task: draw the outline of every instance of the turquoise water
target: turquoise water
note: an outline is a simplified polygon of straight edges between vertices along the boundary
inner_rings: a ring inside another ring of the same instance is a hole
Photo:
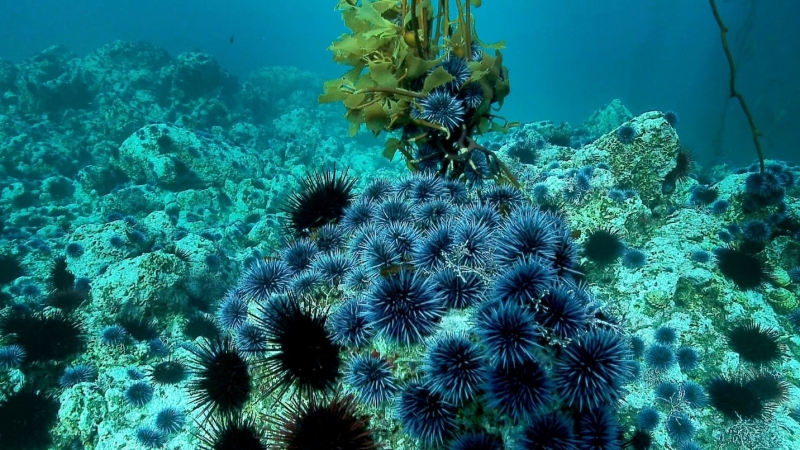
[[[39,0],[0,6],[0,445],[1,449],[462,448],[796,448],[800,426],[800,339],[800,177],[795,140],[798,118],[796,4],[784,2],[719,1],[738,75],[736,87],[751,110],[764,160],[761,166],[742,106],[729,96],[729,69],[709,3],[684,1],[655,6],[630,0],[590,6],[488,0],[470,11],[477,34],[468,33],[452,1],[450,36],[427,45],[426,33],[410,15],[401,20],[399,2],[339,2],[348,22],[333,2],[175,5],[162,2],[56,3]],[[371,63],[342,79],[354,64]]]

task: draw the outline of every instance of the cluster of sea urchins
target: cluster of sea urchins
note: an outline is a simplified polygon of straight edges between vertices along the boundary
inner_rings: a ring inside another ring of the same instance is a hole
[[[340,213],[332,215],[315,229],[300,229],[277,257],[253,263],[244,273],[234,294],[245,301],[250,312],[245,320],[228,320],[235,343],[202,349],[201,360],[217,349],[242,353],[249,364],[261,366],[268,374],[264,393],[291,398],[294,405],[279,421],[280,432],[272,436],[283,444],[298,442],[323,448],[349,438],[365,449],[374,444],[368,419],[357,415],[354,404],[390,409],[404,431],[425,446],[474,442],[499,442],[499,437],[460,422],[459,410],[484,411],[487,425],[505,427],[518,425],[525,448],[548,448],[553,445],[606,441],[617,445],[620,435],[614,408],[620,399],[631,369],[626,342],[613,325],[599,319],[597,302],[575,282],[577,250],[566,221],[556,213],[540,210],[512,188],[494,185],[478,195],[469,192],[463,183],[426,175],[409,175],[394,182],[375,180]],[[413,346],[425,346],[416,377],[401,374],[397,357]],[[443,330],[442,319],[451,313],[470,318],[470,332]],[[371,343],[376,339],[396,350],[381,355]],[[222,406],[205,405],[222,412]]]

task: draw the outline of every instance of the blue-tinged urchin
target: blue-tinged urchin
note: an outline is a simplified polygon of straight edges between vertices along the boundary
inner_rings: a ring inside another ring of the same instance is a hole
[[[672,345],[676,342],[678,337],[677,332],[674,328],[669,326],[664,325],[655,330],[654,338],[658,343],[666,345]]]
[[[636,128],[629,124],[624,124],[617,129],[616,136],[619,141],[623,144],[629,144],[633,143],[637,135],[637,131]]]
[[[424,360],[423,366],[427,379],[427,385],[434,391],[442,395],[444,400],[457,406],[474,397],[484,379],[484,356],[481,350],[465,336],[450,333],[446,333],[441,336],[436,337],[428,348]]]
[[[565,415],[555,412],[542,414],[535,417],[529,422],[523,430],[519,440],[520,450],[578,450],[578,443],[573,431],[574,427],[573,421]]]
[[[554,255],[556,240],[556,233],[552,217],[536,209],[528,207],[522,207],[514,211],[498,233],[497,244],[497,260],[500,265],[508,265],[529,258],[537,257],[546,260],[551,260]]]
[[[341,375],[341,360],[340,356],[341,346],[334,341],[327,325],[328,318],[325,311],[312,309],[294,297],[282,296],[273,299],[267,304],[263,305],[257,323],[266,331],[269,347],[268,356],[260,363],[267,373],[271,383],[264,391],[269,394],[278,391],[279,396],[292,386],[296,392],[307,396],[319,392],[325,393],[335,386]]]
[[[361,255],[366,267],[373,272],[381,272],[396,266],[402,262],[401,256],[397,251],[393,244],[381,234],[366,235],[361,244]]]
[[[761,220],[751,220],[742,225],[742,237],[745,241],[758,244],[766,243],[772,237],[772,230],[769,224]]]
[[[701,408],[707,405],[708,401],[708,397],[705,392],[704,388],[698,383],[692,381],[688,381],[683,383],[681,387],[682,394],[682,400],[688,404],[691,408]]]
[[[423,174],[417,175],[414,178],[415,181],[411,188],[408,196],[411,201],[415,203],[419,203],[445,199],[447,195],[447,191],[441,178],[432,174],[427,173]]]
[[[282,259],[291,271],[296,274],[304,270],[310,266],[312,258],[319,251],[313,243],[307,239],[297,239],[286,246],[281,253]]]
[[[699,364],[700,356],[696,349],[688,346],[683,346],[676,351],[676,359],[682,371],[687,372],[695,369]]]
[[[447,84],[449,89],[454,92],[458,90],[462,85],[468,81],[472,73],[467,64],[467,60],[450,54],[447,58],[442,61],[441,66],[445,71],[453,77],[453,80]]]
[[[461,220],[466,221],[480,223],[484,224],[490,228],[495,228],[501,225],[503,221],[502,217],[498,211],[489,205],[479,205],[475,204],[467,207],[461,211]]]
[[[581,416],[578,437],[578,447],[581,449],[604,450],[618,450],[622,448],[622,444],[620,441],[622,434],[620,426],[613,410],[607,407],[596,407],[590,409]]]
[[[166,438],[162,432],[148,427],[141,427],[137,429],[136,434],[137,441],[144,447],[149,448],[159,448],[163,447],[166,441]]]
[[[399,270],[399,272],[377,279],[366,298],[367,307],[366,317],[373,328],[392,342],[408,344],[417,343],[434,332],[444,311],[440,298],[435,295],[433,288],[427,277],[416,271]]]
[[[442,396],[420,382],[412,381],[405,388],[395,402],[395,412],[397,417],[406,433],[417,439],[425,446],[434,446],[441,445],[451,434],[455,430],[456,422],[456,408],[445,401]]]
[[[95,380],[97,376],[97,370],[93,367],[86,364],[80,364],[66,368],[59,380],[60,386],[67,388],[72,387],[80,383],[91,382]]]
[[[488,204],[493,206],[502,213],[506,213],[519,206],[523,205],[526,201],[525,197],[518,188],[506,185],[492,185],[485,190],[482,197],[483,201]]]
[[[234,289],[228,292],[223,299],[217,309],[216,316],[217,321],[223,328],[230,329],[236,329],[240,327],[246,322],[248,315],[248,302],[239,290]]]
[[[102,344],[113,346],[124,345],[127,340],[128,334],[124,327],[120,325],[115,324],[115,325],[106,326],[101,330],[100,339]]]
[[[366,304],[358,299],[354,298],[346,301],[340,305],[330,318],[330,325],[334,341],[340,345],[352,347],[362,347],[368,345],[373,336],[373,330],[365,316],[366,312]]]
[[[464,182],[457,180],[445,180],[445,187],[448,193],[448,198],[449,202],[455,205],[467,205],[470,201],[469,193]]]
[[[488,371],[486,375],[485,397],[487,406],[510,418],[515,423],[525,423],[537,414],[545,410],[548,405],[554,400],[552,383],[543,366],[533,358],[527,357],[510,368],[495,363]]]
[[[155,419],[155,424],[156,428],[165,433],[175,433],[181,430],[186,422],[186,416],[184,412],[174,407],[167,407],[158,412]]]
[[[560,232],[556,232],[555,237],[556,242],[552,259],[552,266],[558,276],[564,278],[573,278],[580,275],[580,272],[577,270],[579,265],[578,246],[572,238],[568,229]]]
[[[467,185],[470,186],[482,186],[485,179],[489,178],[493,174],[489,166],[486,155],[482,152],[473,151],[470,154],[469,160],[465,163],[463,175]]]
[[[638,249],[628,248],[624,253],[622,258],[622,262],[623,266],[629,269],[638,269],[644,267],[647,263],[647,255],[642,251]]]
[[[415,153],[415,157],[413,161],[408,163],[416,167],[417,170],[422,173],[432,173],[436,172],[440,169],[444,155],[436,146],[430,143],[425,143],[423,144],[418,144]],[[414,104],[410,110],[412,119],[422,119],[422,110]]]
[[[345,374],[345,382],[352,387],[357,398],[363,403],[375,407],[384,403],[395,396],[398,389],[395,378],[392,373],[390,364],[385,358],[368,355],[357,355],[349,362]]]
[[[430,230],[438,226],[450,218],[454,216],[456,211],[454,207],[447,201],[437,200],[418,205],[414,208],[413,213],[414,221],[416,226],[424,230]]]
[[[465,266],[474,269],[489,267],[494,258],[494,238],[493,231],[488,225],[478,221],[468,221],[460,220],[455,225],[455,242],[458,247],[457,256],[458,254],[457,264]]]
[[[477,82],[471,82],[463,87],[460,93],[460,95],[466,107],[473,110],[478,109],[483,102],[485,96],[483,87]]]
[[[403,175],[393,183],[392,188],[392,192],[396,199],[404,201],[408,201],[410,199],[410,195],[416,183],[416,175],[412,173],[411,174]]]
[[[404,223],[390,223],[382,232],[383,238],[392,246],[394,253],[398,255],[401,260],[406,260],[410,259],[414,246],[418,242],[421,237],[420,233],[415,227],[410,224]]]
[[[25,361],[26,355],[24,348],[19,345],[14,344],[11,345],[0,347],[0,369],[6,370],[20,366]]]
[[[413,263],[416,268],[432,271],[442,268],[445,264],[446,259],[454,250],[456,246],[453,228],[449,222],[445,222],[432,230],[416,244],[413,253]]]
[[[311,266],[311,270],[322,275],[323,281],[331,285],[335,286],[340,285],[356,264],[356,260],[350,254],[340,251],[335,251],[317,255],[312,262]]]
[[[482,276],[476,272],[467,270],[461,270],[457,271],[448,267],[436,272],[431,279],[435,291],[438,297],[440,297],[445,308],[451,308],[462,309],[476,305],[481,302],[486,288]]]
[[[340,221],[340,226],[349,232],[368,224],[372,221],[376,209],[376,205],[370,201],[366,200],[362,200],[352,204],[344,211],[344,215]]]
[[[236,348],[240,350],[243,354],[256,356],[263,355],[267,348],[267,338],[264,330],[251,323],[246,323],[236,330],[235,340]]]
[[[376,214],[375,218],[377,225],[385,226],[393,222],[411,222],[413,217],[411,205],[405,200],[399,197],[394,197],[387,200],[380,204],[375,213]]]
[[[672,404],[678,400],[679,400],[679,386],[675,383],[671,381],[663,381],[656,385],[654,390],[657,399],[662,401],[667,404]]]
[[[678,444],[689,442],[693,436],[696,430],[696,428],[693,423],[689,418],[688,415],[682,412],[675,412],[668,417],[665,423],[665,427],[668,434],[672,441]]]
[[[557,285],[548,290],[540,299],[538,310],[534,313],[537,323],[552,336],[561,340],[566,340],[575,338],[586,329],[589,317],[584,306],[576,296],[573,290],[561,285]]]
[[[653,431],[658,425],[660,421],[660,414],[657,409],[651,406],[644,406],[637,414],[636,419],[636,423],[637,427],[643,430],[648,431]]]
[[[540,347],[539,340],[541,336],[531,312],[514,303],[486,305],[478,314],[476,326],[476,332],[481,338],[490,359],[503,367],[511,368],[527,360],[532,359],[535,351]]]
[[[278,260],[256,260],[244,273],[239,280],[238,287],[241,293],[259,302],[263,302],[269,299],[270,295],[279,293],[288,287],[292,272],[285,262]]]
[[[328,281],[322,273],[318,271],[306,271],[292,278],[289,289],[296,295],[305,295],[312,294],[317,289],[323,286]]]
[[[331,251],[342,248],[346,242],[346,229],[335,224],[327,224],[318,228],[314,236],[314,242],[318,249],[323,252]]]
[[[663,344],[652,344],[645,353],[645,362],[649,368],[656,372],[663,372],[669,370],[676,362],[675,354],[672,348]]]
[[[515,263],[496,279],[493,293],[494,297],[502,302],[513,302],[521,306],[535,306],[538,299],[542,297],[556,280],[556,273],[547,263],[535,258]]]
[[[371,284],[372,280],[377,276],[362,265],[356,265],[344,279],[344,288],[347,292],[359,294],[363,293]]]
[[[501,437],[497,435],[481,430],[479,431],[470,431],[457,435],[450,443],[448,450],[504,450],[505,446]]]
[[[441,126],[447,130],[452,131],[458,128],[463,122],[465,110],[463,102],[450,94],[445,90],[435,90],[420,101],[420,105],[423,109],[422,116],[425,120]]]
[[[621,398],[624,392],[622,385],[630,378],[630,354],[626,343],[622,337],[614,332],[602,329],[595,329],[585,334],[565,347],[563,352],[555,363],[553,371],[554,379],[557,389],[565,404],[583,410],[614,404]]]
[[[127,402],[136,407],[142,407],[151,401],[153,396],[153,387],[144,381],[134,382],[131,386],[129,386],[125,393],[125,398]]]

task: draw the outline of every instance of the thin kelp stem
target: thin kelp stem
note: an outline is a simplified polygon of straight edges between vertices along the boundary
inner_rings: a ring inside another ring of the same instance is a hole
[[[761,134],[758,130],[753,116],[746,103],[743,96],[735,87],[736,73],[735,65],[726,36],[728,29],[724,24],[719,13],[715,0],[710,0],[712,11],[721,33],[721,38],[723,47],[728,63],[730,71],[730,96],[737,98],[748,120],[750,126],[754,144],[759,158],[761,172],[763,173],[765,169],[763,154],[759,138]]]

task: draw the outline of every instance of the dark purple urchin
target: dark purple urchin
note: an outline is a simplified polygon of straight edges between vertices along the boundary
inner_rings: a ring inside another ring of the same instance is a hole
[[[183,381],[186,377],[188,370],[184,363],[178,360],[169,359],[158,363],[152,366],[148,371],[150,377],[156,384],[177,384]]]
[[[670,346],[656,343],[650,346],[645,353],[645,361],[648,367],[655,372],[663,372],[668,370],[675,364],[676,360],[675,354],[673,350]]]
[[[269,436],[273,444],[278,448],[289,450],[343,449],[358,450],[378,450],[372,432],[369,426],[369,418],[359,414],[356,403],[351,396],[342,397],[337,396],[330,400],[320,400],[314,397],[303,403],[297,401],[289,407],[287,411],[274,420],[270,420],[275,426]]]
[[[0,402],[0,448],[7,450],[38,450],[48,448],[52,440],[50,433],[51,428],[56,424],[59,408],[59,401],[46,393],[34,389],[29,386],[17,392],[8,392]]]
[[[156,449],[157,448],[162,448],[166,441],[166,436],[161,431],[147,427],[139,427],[136,431],[136,439],[143,447]]]
[[[199,450],[267,450],[267,446],[262,443],[263,433],[253,420],[238,415],[234,417],[212,418],[202,424],[202,430],[199,435],[200,445]]]
[[[533,354],[540,345],[539,340],[541,336],[531,312],[514,303],[496,304],[485,306],[478,314],[476,321],[476,332],[486,348],[489,358],[500,365],[508,368],[513,367],[529,359],[533,358]]]
[[[453,92],[458,91],[464,83],[468,81],[472,73],[467,64],[466,60],[450,54],[447,58],[442,61],[441,66],[445,71],[453,77],[453,80],[447,84],[448,88]]]
[[[300,182],[300,191],[289,196],[283,207],[286,228],[295,236],[310,236],[317,228],[330,223],[337,223],[342,216],[354,197],[352,190],[357,179],[348,177],[347,170],[337,174],[335,166],[332,171],[319,172],[309,175]]]
[[[344,211],[344,215],[340,221],[340,226],[350,232],[368,224],[372,221],[375,213],[376,205],[370,201],[366,200],[361,200],[352,204]]]
[[[463,102],[459,99],[453,96],[444,90],[436,90],[428,95],[420,101],[420,105],[423,109],[422,116],[425,120],[438,125],[450,131],[457,129],[463,122],[464,115],[465,111]]]
[[[532,358],[526,358],[511,367],[504,367],[498,364],[491,366],[486,375],[485,396],[487,406],[510,418],[515,423],[525,423],[537,414],[545,410],[548,405],[554,400],[553,394],[553,386],[547,373],[542,365]]]
[[[616,136],[619,141],[623,144],[629,144],[633,143],[635,139],[637,134],[637,130],[633,126],[629,124],[624,124],[617,129]]]
[[[565,347],[554,366],[553,374],[556,387],[565,404],[580,410],[595,408],[616,403],[621,398],[624,391],[622,385],[629,379],[631,367],[628,347],[622,337],[615,333],[604,329],[595,329],[585,334]]]
[[[560,413],[552,412],[534,417],[523,430],[519,440],[520,450],[578,450],[577,442],[573,431],[574,427],[572,420]]]
[[[378,233],[366,235],[360,245],[360,255],[366,267],[373,273],[381,272],[392,268],[401,263],[401,256],[389,240],[383,234]]]
[[[555,234],[556,242],[552,259],[552,266],[559,277],[566,278],[572,278],[581,274],[577,270],[579,264],[578,247],[572,238],[568,230],[564,230]]]
[[[605,266],[613,263],[623,254],[625,247],[616,231],[605,228],[600,228],[590,232],[583,244],[583,253],[586,258],[600,266]]]
[[[721,413],[727,419],[735,421],[742,420],[762,420],[771,416],[777,408],[778,404],[785,400],[785,387],[777,377],[767,374],[747,375],[734,377],[720,376],[711,379],[707,386],[707,391],[710,405]]]
[[[168,407],[159,411],[156,416],[154,421],[156,428],[165,433],[175,433],[181,430],[186,422],[186,416],[184,412],[174,407]]]
[[[91,382],[95,380],[97,376],[97,371],[94,367],[84,364],[77,364],[79,365],[72,366],[65,369],[63,374],[59,379],[59,386],[66,388],[72,387],[80,383]]]
[[[27,362],[63,361],[68,359],[84,350],[86,343],[84,331],[81,325],[76,319],[61,313],[47,314],[39,312],[13,311],[0,318],[0,335],[7,335],[10,344],[16,344],[25,349]]]
[[[136,407],[142,407],[152,400],[154,390],[151,385],[143,381],[138,381],[129,386],[125,393],[125,398],[127,402]]]
[[[326,326],[328,317],[325,312],[314,310],[304,306],[294,297],[278,296],[262,306],[257,323],[265,330],[268,344],[268,356],[258,363],[263,365],[269,374],[270,385],[266,389],[267,393],[294,387],[296,391],[304,395],[310,395],[315,392],[325,392],[333,388],[341,376],[340,346],[336,344]]]
[[[553,284],[556,278],[555,272],[548,264],[535,258],[514,263],[496,279],[493,292],[494,298],[504,303],[512,302],[521,306],[535,306],[537,302]]]
[[[444,400],[455,405],[461,404],[474,396],[483,380],[485,371],[483,366],[484,356],[481,350],[464,336],[449,333],[445,334],[436,338],[427,350],[423,366],[427,379],[427,385],[435,392],[441,395]]]
[[[455,430],[457,409],[445,401],[440,394],[436,393],[427,386],[415,381],[408,383],[394,403],[396,416],[407,434],[419,440],[423,446],[434,446],[441,445],[451,434]]]
[[[543,260],[552,260],[554,255],[556,240],[555,227],[551,216],[534,208],[522,207],[513,212],[501,229],[497,232],[497,262],[502,265],[509,265],[524,259],[537,257]]]
[[[284,262],[279,260],[256,260],[244,273],[239,280],[237,288],[242,294],[253,299],[258,302],[263,302],[269,299],[270,295],[280,293],[288,287],[291,279],[292,272]]]
[[[745,323],[734,327],[727,334],[729,347],[738,354],[741,360],[747,363],[757,366],[770,366],[778,363],[785,357],[786,351],[786,347],[781,341],[781,336],[776,329],[762,325],[754,321],[749,321]]]
[[[191,350],[193,354],[189,364],[196,377],[189,384],[189,397],[194,405],[193,409],[204,415],[212,415],[218,413],[223,416],[233,415],[241,411],[251,396],[252,387],[249,367],[243,356],[234,348],[228,339],[212,341],[203,341]]]
[[[441,299],[435,295],[432,285],[428,278],[415,271],[400,270],[399,272],[377,279],[367,296],[366,301],[367,305],[366,316],[371,326],[379,333],[393,342],[408,344],[416,343],[433,333],[444,311]]]
[[[750,254],[735,246],[716,248],[714,252],[719,270],[725,277],[731,281],[741,290],[747,291],[759,288],[768,278],[768,271],[765,263],[758,256]]]
[[[346,371],[345,382],[353,388],[358,399],[363,403],[376,407],[386,402],[395,395],[398,389],[390,364],[385,358],[368,355],[356,355],[349,363]]]

